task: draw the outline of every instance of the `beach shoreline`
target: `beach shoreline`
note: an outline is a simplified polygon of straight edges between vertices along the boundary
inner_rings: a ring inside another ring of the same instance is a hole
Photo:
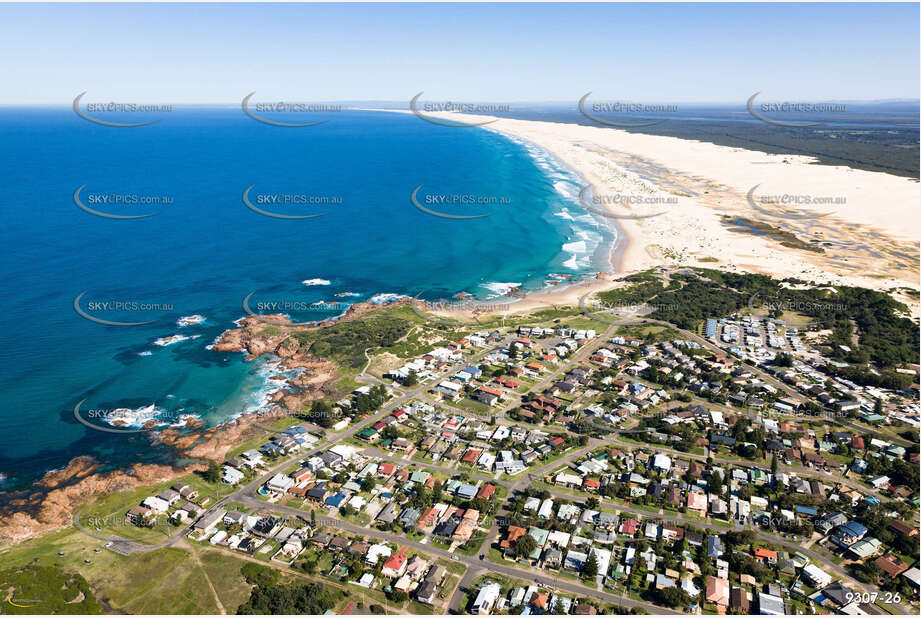
[[[534,308],[529,298],[574,304],[587,287],[595,291],[612,287],[611,280],[658,266],[711,268],[731,272],[750,272],[829,285],[845,285],[886,291],[908,306],[913,317],[919,317],[919,242],[921,187],[914,179],[840,166],[813,165],[815,159],[802,155],[779,155],[678,138],[632,133],[612,128],[439,111],[426,115],[456,122],[487,125],[481,127],[548,152],[591,186],[601,205],[609,214],[618,238],[612,250],[613,273],[599,273],[599,279],[567,293],[574,283],[528,293],[509,308],[516,313]],[[667,207],[612,204],[611,196],[667,203]],[[792,198],[794,206],[768,204],[776,193]],[[409,109],[367,109],[371,111],[411,114]],[[883,198],[887,203],[883,214],[876,205]]]

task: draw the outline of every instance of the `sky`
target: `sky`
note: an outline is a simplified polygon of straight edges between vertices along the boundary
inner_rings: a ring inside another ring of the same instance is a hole
[[[277,4],[74,4],[52,5],[0,4],[0,104],[69,104],[77,94],[87,90],[85,101],[239,104],[241,97],[256,90],[255,100],[320,101],[407,100],[422,90],[427,100],[488,101],[573,101],[592,90],[592,97],[647,102],[741,103],[758,90],[764,100],[868,100],[919,97],[919,3],[873,4]]]

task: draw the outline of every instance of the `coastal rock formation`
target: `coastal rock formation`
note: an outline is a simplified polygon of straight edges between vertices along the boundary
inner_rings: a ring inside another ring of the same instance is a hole
[[[71,460],[65,468],[48,472],[34,485],[34,489],[3,496],[4,505],[0,510],[0,543],[16,543],[65,526],[71,523],[74,512],[91,497],[169,481],[208,468],[207,460],[221,461],[238,444],[265,431],[255,424],[273,412],[265,415],[249,414],[212,428],[184,433],[172,428],[153,434],[152,443],[169,445],[177,451],[177,459],[196,459],[185,466],[171,466],[155,464],[135,464],[126,469],[101,472],[99,462],[88,456],[79,456]]]
[[[15,543],[67,525],[71,522],[75,511],[91,496],[128,490],[140,486],[164,482],[207,466],[203,463],[197,463],[181,468],[152,464],[135,464],[128,469],[101,473],[96,472],[100,464],[90,457],[82,456],[72,460],[66,468],[49,472],[35,484],[35,491],[25,492],[11,499],[1,511],[0,542]]]
[[[339,318],[308,325],[294,324],[283,315],[263,316],[280,324],[267,324],[264,319],[248,316],[236,321],[238,328],[225,331],[212,346],[218,352],[246,352],[248,361],[270,353],[282,359],[279,370],[295,373],[292,377],[274,376],[285,380],[285,384],[271,395],[270,400],[279,405],[259,414],[247,414],[213,428],[196,428],[190,423],[183,429],[171,428],[151,433],[152,443],[169,446],[176,451],[177,460],[194,460],[183,467],[152,464],[135,464],[126,469],[101,472],[99,462],[88,456],[75,457],[64,469],[47,472],[35,485],[33,490],[0,495],[0,543],[19,542],[69,524],[76,509],[93,496],[121,491],[171,480],[208,467],[207,460],[222,461],[236,445],[263,432],[260,422],[270,422],[291,415],[315,400],[335,394],[338,367],[335,363],[310,356],[308,347],[290,335],[295,332],[314,330],[333,323],[352,320],[382,306],[370,303],[355,303]],[[387,304],[406,304],[411,299],[400,299]]]

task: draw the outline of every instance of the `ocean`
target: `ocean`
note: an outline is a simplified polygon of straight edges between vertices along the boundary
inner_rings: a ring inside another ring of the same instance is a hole
[[[177,109],[153,116],[160,122],[137,128],[101,126],[80,118],[69,107],[23,108],[0,108],[0,159],[4,169],[1,275],[9,303],[0,314],[4,343],[0,350],[0,470],[5,488],[20,488],[78,455],[94,455],[107,469],[135,462],[169,462],[175,456],[167,448],[151,446],[147,432],[113,434],[88,427],[75,419],[75,406],[81,401],[81,416],[97,427],[110,427],[114,417],[137,428],[149,419],[164,427],[190,414],[213,426],[266,403],[267,377],[275,372],[270,359],[246,362],[241,355],[211,351],[213,339],[244,315],[243,300],[257,313],[279,308],[299,322],[338,316],[352,301],[382,301],[402,294],[436,300],[464,291],[482,299],[499,298],[510,289],[539,290],[553,273],[565,273],[577,280],[609,269],[615,233],[578,205],[580,178],[542,150],[483,129],[438,126],[408,114],[354,111],[325,114],[323,124],[298,128],[271,126],[246,117],[238,107]],[[419,209],[410,198],[416,188],[416,203],[434,213],[476,218],[444,218]]]

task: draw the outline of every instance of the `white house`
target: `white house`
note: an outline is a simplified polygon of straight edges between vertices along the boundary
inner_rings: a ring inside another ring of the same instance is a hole
[[[267,489],[273,492],[283,494],[285,493],[295,485],[294,479],[284,474],[278,473],[266,483]]]
[[[501,593],[501,586],[496,583],[491,583],[481,587],[471,607],[471,612],[480,615],[488,615],[495,603]]]

